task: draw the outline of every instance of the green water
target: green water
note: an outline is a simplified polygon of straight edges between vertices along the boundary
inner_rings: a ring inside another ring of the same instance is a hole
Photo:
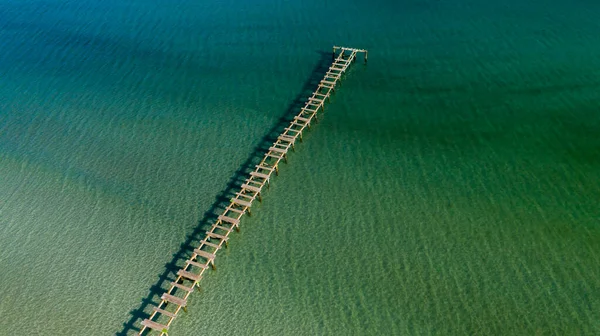
[[[369,49],[369,65],[354,64],[319,123],[311,129],[258,205],[230,241],[230,248],[217,253],[217,271],[205,273],[201,292],[191,297],[188,314],[179,316],[170,330],[171,335],[231,334],[236,335],[595,335],[600,333],[600,126],[598,5],[589,1],[510,1],[497,4],[477,0],[344,2],[340,1],[223,1],[216,3],[192,1],[0,1],[0,274],[0,335],[132,335],[170,278],[190,236],[210,224],[210,214],[243,168],[252,163],[264,142],[295,109],[294,101],[310,93],[311,80],[321,77],[333,44]]]

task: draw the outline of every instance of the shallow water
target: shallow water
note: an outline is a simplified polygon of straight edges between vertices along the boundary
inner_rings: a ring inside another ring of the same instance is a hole
[[[370,49],[368,66],[356,63],[331,101],[321,122],[309,132],[253,213],[217,259],[218,270],[202,279],[202,293],[192,296],[188,313],[179,317],[170,330],[174,336],[225,332],[238,335],[364,335],[368,334],[503,335],[600,334],[600,212],[597,205],[600,194],[600,125],[598,83],[600,76],[598,5],[588,2],[507,1],[497,5],[480,0],[341,2],[222,1],[218,3],[150,1],[0,1],[0,270],[0,335],[97,335],[132,334],[156,293],[190,235],[211,222],[208,213],[244,168],[261,152],[256,150],[295,108],[294,102],[321,76],[333,44]]]

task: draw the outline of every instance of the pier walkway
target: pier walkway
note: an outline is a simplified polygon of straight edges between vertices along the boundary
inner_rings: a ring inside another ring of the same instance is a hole
[[[162,295],[160,303],[154,307],[150,317],[141,322],[140,336],[146,331],[154,330],[159,332],[161,336],[167,334],[169,328],[182,309],[187,312],[187,303],[190,296],[198,286],[205,271],[209,268],[215,269],[215,261],[216,254],[223,246],[227,247],[229,236],[234,229],[238,232],[241,218],[246,214],[251,215],[251,207],[256,200],[262,201],[263,190],[268,187],[273,173],[279,174],[279,165],[282,160],[286,161],[289,150],[294,148],[297,141],[302,141],[302,134],[314,122],[318,121],[317,113],[324,109],[325,103],[335,91],[336,85],[348,68],[356,59],[358,53],[364,53],[365,63],[368,56],[368,50],[341,47],[333,46],[333,61],[327,72],[312,95],[307,100],[304,106],[280,135],[264,155],[262,160],[249,175],[223,212],[207,232],[205,237],[186,262],[184,267],[177,272],[177,278],[170,284],[170,288]]]

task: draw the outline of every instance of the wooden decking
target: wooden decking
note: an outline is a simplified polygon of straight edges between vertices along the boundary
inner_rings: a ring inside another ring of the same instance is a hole
[[[280,161],[286,160],[290,148],[294,149],[297,140],[302,141],[302,134],[312,123],[317,121],[317,113],[324,108],[326,102],[335,89],[336,85],[348,68],[356,59],[358,53],[365,53],[365,63],[367,59],[367,50],[333,46],[333,61],[327,72],[312,95],[307,100],[305,105],[285,129],[265,154],[262,160],[249,175],[223,212],[212,226],[206,233],[206,237],[193,252],[183,268],[178,271],[176,280],[172,282],[169,289],[162,295],[160,303],[153,307],[150,317],[141,322],[142,326],[139,333],[141,336],[145,331],[154,330],[159,332],[161,336],[167,334],[169,328],[181,310],[186,310],[188,298],[199,284],[203,274],[209,267],[215,268],[215,262],[216,252],[228,244],[228,237],[231,232],[239,229],[240,220],[247,212],[250,216],[250,209],[256,199],[262,202],[262,194],[265,186],[269,185],[272,174],[278,175]]]

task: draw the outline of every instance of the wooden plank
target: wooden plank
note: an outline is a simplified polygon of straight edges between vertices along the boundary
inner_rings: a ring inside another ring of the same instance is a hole
[[[206,232],[207,236],[223,240],[223,241],[227,241],[229,238],[229,237],[218,234],[213,232],[208,231]]]
[[[222,215],[221,215],[217,218],[220,220],[224,222],[230,223],[235,225],[239,225],[239,219],[236,219]],[[243,184],[242,187],[244,186]]]
[[[182,284],[180,284],[176,282],[171,282],[171,285],[177,288],[184,290],[188,292],[192,292],[193,290],[193,288],[188,287]]]
[[[215,256],[216,255],[202,250],[196,249],[194,251],[197,255],[209,260],[210,261],[214,260]]]
[[[154,311],[166,316],[168,316],[172,318],[175,318],[177,315],[171,312],[161,309],[157,307],[153,307],[153,309]]]
[[[241,200],[237,198],[233,198],[232,197],[231,202],[245,207],[251,207],[251,203],[246,201]]]
[[[275,147],[270,147],[269,150],[272,151],[284,154],[288,152],[287,151],[286,149],[283,149]]]
[[[301,133],[301,130],[294,129],[292,128],[285,128],[285,130],[290,131],[296,132],[297,133]]]
[[[236,192],[235,195],[241,197],[243,197],[249,200],[247,201],[250,202],[254,201],[255,197],[254,195],[247,194],[240,192]],[[241,191],[245,191],[245,189],[244,189]]]
[[[195,266],[203,269],[207,269],[208,267],[208,265],[199,263],[191,260],[186,260],[186,263],[189,265]],[[201,275],[200,278],[201,280]]]
[[[214,248],[219,249],[222,247],[218,245],[207,241],[205,240],[201,240],[201,244],[203,244]]]
[[[268,175],[256,172],[252,171],[254,172],[250,172],[250,175],[253,176],[259,177],[267,180],[270,178],[270,175]]]
[[[248,190],[258,193],[262,190],[261,189],[256,187],[245,184],[241,184],[243,185],[241,187]]]
[[[305,126],[306,127],[307,124],[301,124],[294,121],[295,122],[291,122],[292,125],[294,125],[302,127],[303,130]]]
[[[272,147],[280,150],[281,151],[285,151],[285,153],[281,152],[284,154],[288,152],[290,147],[291,147],[291,143],[285,142],[283,142],[279,140],[277,140],[277,142],[273,144],[273,146]]]
[[[241,210],[232,208],[233,207],[228,207],[226,208],[224,213],[227,213],[225,212],[230,211],[235,212],[239,214],[244,214],[245,212]]]
[[[148,319],[144,319],[141,323],[144,326],[157,331],[162,332],[168,330],[169,327],[165,325],[152,321]]]
[[[283,159],[283,156],[278,156],[274,154],[268,153],[266,153],[265,156],[271,157],[279,160]]]
[[[278,140],[284,141],[292,143],[296,141],[295,140],[296,138],[291,136],[285,135],[280,135],[278,138]]]
[[[266,181],[260,181],[254,180],[250,178],[249,178],[245,180],[246,184],[253,186],[254,185],[255,187],[262,188],[264,186],[265,182]]]
[[[294,117],[295,120],[299,120],[307,123],[311,120],[310,119],[297,116]]]
[[[213,224],[213,227],[219,229],[226,231],[230,233],[232,231],[233,227],[229,228],[215,224]]]
[[[177,273],[178,276],[181,276],[188,279],[193,281],[197,281],[201,279],[201,276],[197,274],[192,273],[187,271],[181,270],[180,269]]]
[[[275,169],[274,168],[260,165],[257,165],[254,167],[258,168],[271,171],[272,173]]]
[[[164,293],[161,297],[161,299],[175,304],[179,306],[184,307],[187,305],[187,301],[184,299],[171,295]]]

